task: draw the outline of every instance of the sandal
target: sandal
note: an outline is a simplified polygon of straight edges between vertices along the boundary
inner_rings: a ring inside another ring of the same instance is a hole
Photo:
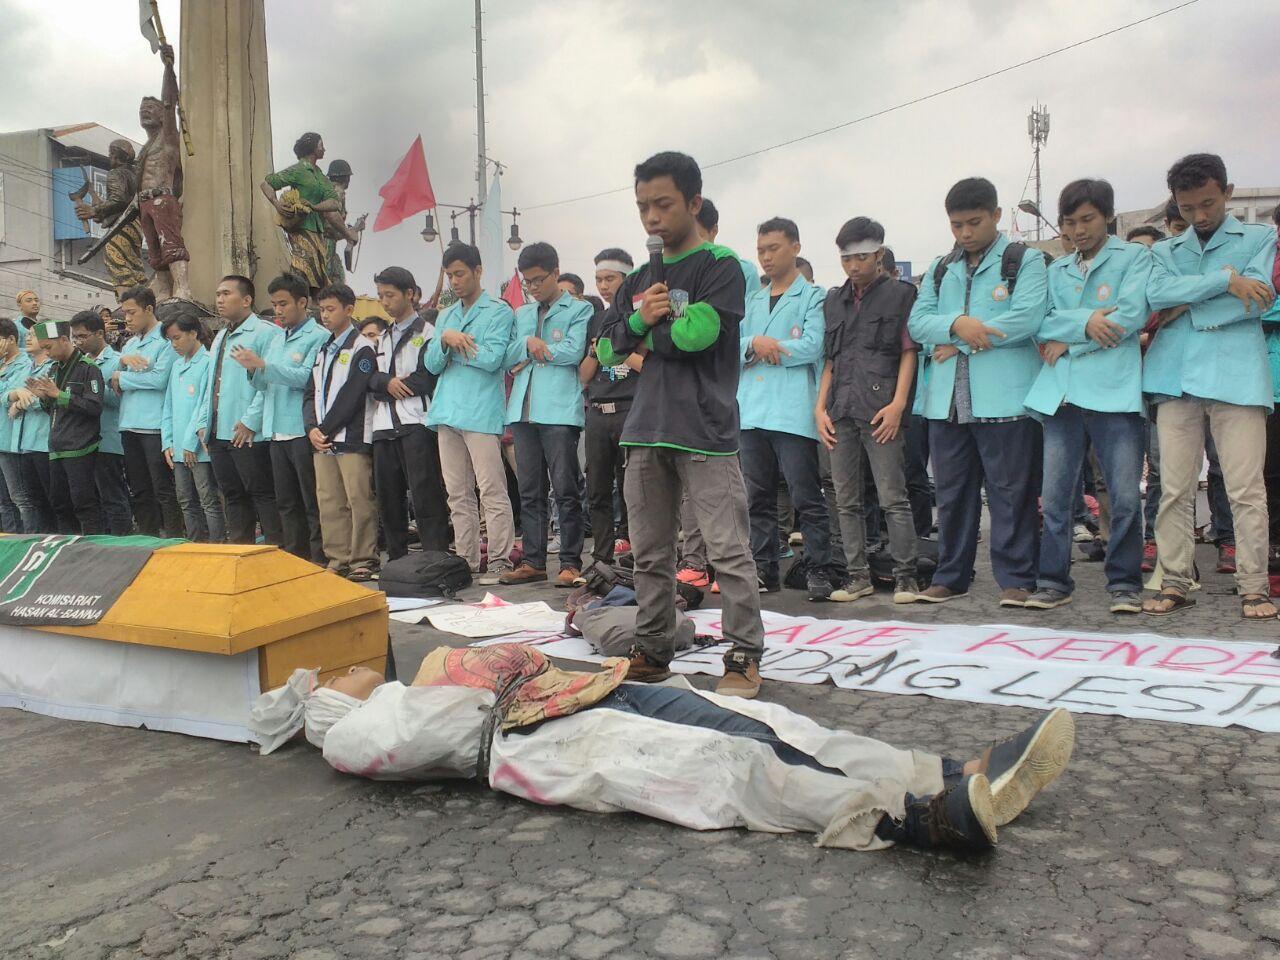
[[[1153,597],[1149,599],[1143,607],[1143,613],[1152,616],[1160,617],[1172,615],[1186,608],[1196,604],[1196,600],[1173,588],[1165,588]],[[1157,601],[1168,601],[1172,604],[1163,610],[1154,609],[1146,605]]]
[[[1261,594],[1250,594],[1242,597],[1242,619],[1251,622],[1262,622],[1276,620],[1278,615],[1275,611],[1275,604],[1271,597]],[[1260,607],[1265,605],[1272,606],[1273,612],[1269,615],[1251,615],[1249,611],[1255,611]]]
[[[367,582],[373,580],[373,572],[369,567],[363,566],[357,566],[350,569],[347,575],[347,579],[352,582]]]

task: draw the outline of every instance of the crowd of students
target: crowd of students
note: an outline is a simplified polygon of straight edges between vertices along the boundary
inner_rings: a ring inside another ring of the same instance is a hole
[[[674,579],[725,594],[725,635],[734,642],[726,691],[754,695],[761,642],[758,593],[779,590],[791,509],[804,553],[797,578],[812,600],[855,601],[873,592],[866,543],[885,534],[897,603],[953,601],[970,590],[985,497],[992,567],[1002,606],[1047,610],[1072,600],[1071,548],[1080,526],[1083,472],[1096,471],[1104,507],[1100,542],[1112,612],[1168,615],[1194,603],[1193,503],[1208,438],[1225,494],[1214,507],[1233,532],[1235,577],[1245,619],[1275,619],[1267,568],[1276,551],[1267,520],[1280,472],[1274,404],[1276,231],[1230,215],[1231,185],[1220,157],[1185,156],[1168,171],[1167,237],[1150,226],[1114,237],[1114,194],[1106,180],[1075,180],[1059,196],[1059,223],[1068,254],[1055,258],[1002,235],[996,188],[981,177],[958,181],[944,200],[955,245],[913,284],[897,277],[883,226],[865,215],[847,221],[834,239],[846,282],[826,292],[813,284],[795,222],[775,216],[758,226],[758,269],[716,242],[718,212],[701,194],[701,172],[689,156],[665,152],[636,167],[636,202],[645,231],[664,240],[663,277],[618,247],[595,257],[596,300],[546,242],[525,246],[517,264],[529,301],[515,310],[484,292],[479,251],[454,242],[442,259],[453,302],[440,311],[420,309],[421,292],[408,269],[388,266],[374,278],[389,322],[355,323],[355,294],[342,283],[315,290],[290,273],[269,284],[272,318],[255,314],[252,282],[226,276],[214,295],[221,324],[211,342],[201,321],[185,317],[161,324],[151,290],[136,287],[120,297],[129,339],[115,350],[97,312],[41,323],[35,293],[19,295],[20,321],[0,319],[0,515],[5,531],[168,535],[246,543],[258,536],[361,582],[410,549],[412,516],[423,549],[456,551],[482,584],[581,583],[588,536],[593,560],[611,562],[617,549],[633,552],[640,615],[632,674],[665,674]],[[918,580],[918,546],[932,526],[926,461],[937,493],[937,566],[927,587]],[[1161,567],[1161,591],[1142,601],[1143,564]],[[547,549],[553,513],[559,549]]]

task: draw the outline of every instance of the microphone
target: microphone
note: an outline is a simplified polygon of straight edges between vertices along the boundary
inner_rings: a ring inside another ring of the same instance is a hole
[[[664,242],[661,236],[655,234],[648,237],[646,243],[649,254],[649,279],[651,284],[665,284],[665,265],[663,261],[663,255]]]

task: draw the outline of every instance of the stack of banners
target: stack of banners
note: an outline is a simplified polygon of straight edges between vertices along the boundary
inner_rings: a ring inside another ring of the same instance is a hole
[[[31,535],[0,537],[0,624],[73,626],[98,623],[138,574],[157,548],[180,542],[141,536],[133,537]]]
[[[1280,732],[1280,660],[1274,658],[1275,644],[1170,638],[1149,634],[1100,634],[1005,625],[983,626],[837,620],[791,617],[766,611],[762,614],[766,633],[760,674],[767,679],[812,684],[830,681],[843,688],[1045,709],[1061,707],[1074,711],[1220,727],[1236,725],[1266,732]],[[710,642],[681,653],[671,665],[674,672],[720,675],[725,651],[718,609],[691,613],[699,635]],[[547,655],[585,661],[603,660],[584,639],[529,633],[511,639],[536,644]]]

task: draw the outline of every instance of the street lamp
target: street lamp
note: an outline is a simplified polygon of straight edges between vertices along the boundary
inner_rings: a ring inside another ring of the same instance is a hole
[[[425,217],[425,225],[423,230],[421,231],[421,235],[425,242],[430,243],[434,242],[438,236],[438,232],[435,227],[432,213],[427,213]]]
[[[1035,202],[1029,199],[1025,199],[1018,203],[1018,209],[1023,212],[1033,216],[1047,225],[1053,230],[1056,237],[1061,235],[1054,224],[1045,217]]]
[[[513,218],[508,244],[509,248],[513,251],[517,251],[523,246],[523,241],[518,232],[518,227],[515,221],[518,216],[518,211],[514,207],[510,212]]]

